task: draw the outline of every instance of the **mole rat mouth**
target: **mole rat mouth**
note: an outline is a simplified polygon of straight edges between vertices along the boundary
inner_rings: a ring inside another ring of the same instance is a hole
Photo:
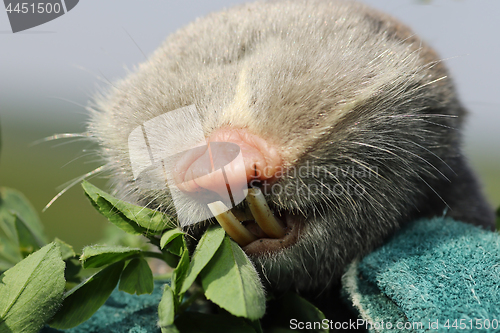
[[[300,224],[299,217],[290,213],[286,212],[280,215],[271,210],[259,188],[250,188],[246,197],[248,205],[244,210],[234,208],[230,210],[220,201],[214,202],[207,205],[216,219],[229,236],[239,244],[248,255],[261,255],[278,251],[295,244],[298,239]]]

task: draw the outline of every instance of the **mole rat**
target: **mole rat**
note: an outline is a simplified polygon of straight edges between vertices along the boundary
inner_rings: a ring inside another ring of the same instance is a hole
[[[251,204],[245,199],[228,213],[244,231],[228,231],[242,246],[259,272],[264,283],[273,290],[295,290],[304,294],[320,293],[337,285],[346,265],[380,245],[401,226],[420,217],[445,216],[493,230],[493,216],[463,155],[461,130],[466,111],[460,102],[446,68],[436,53],[407,27],[389,16],[356,2],[331,0],[283,0],[245,4],[200,18],[169,36],[147,61],[96,99],[92,106],[88,132],[98,143],[116,195],[130,202],[159,210],[174,216],[181,210],[201,222],[208,206],[194,200],[185,200],[175,206],[169,188],[141,186],[140,176],[134,175],[129,148],[130,134],[145,123],[174,110],[194,105],[200,123],[194,127],[190,116],[173,127],[199,128],[201,138],[193,141],[185,131],[175,139],[175,145],[186,143],[190,148],[216,142],[234,143],[240,148],[243,159],[240,170],[249,189],[258,191],[262,209],[272,212],[275,221],[267,222],[241,216]],[[185,187],[183,193],[215,190],[214,180],[195,181],[204,172],[195,166],[201,155],[187,154],[174,168],[182,182],[194,181],[196,189]],[[172,145],[168,131],[156,130],[154,141]],[[198,236],[215,218],[186,228]],[[267,223],[278,230],[275,236],[264,227]],[[250,235],[250,240],[237,240],[245,232]],[[226,170],[228,178],[236,171]]]

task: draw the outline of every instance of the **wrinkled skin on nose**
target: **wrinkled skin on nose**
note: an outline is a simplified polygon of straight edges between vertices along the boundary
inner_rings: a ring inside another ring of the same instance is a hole
[[[227,194],[229,184],[232,192],[239,192],[248,187],[247,184],[253,181],[273,181],[277,172],[283,163],[276,147],[260,137],[249,132],[245,129],[238,129],[227,127],[216,130],[207,139],[207,144],[187,151],[178,159],[173,173],[176,185],[181,191],[192,193],[207,190],[215,192],[223,197]]]

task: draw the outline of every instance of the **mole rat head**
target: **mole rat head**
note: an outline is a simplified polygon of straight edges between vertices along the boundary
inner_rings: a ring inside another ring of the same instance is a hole
[[[442,176],[444,161],[453,151],[457,137],[450,128],[459,126],[455,117],[460,109],[445,71],[435,54],[405,27],[393,19],[354,2],[326,1],[275,1],[248,4],[202,18],[173,34],[148,60],[96,101],[88,129],[100,145],[117,195],[129,201],[183,217],[184,225],[216,218],[234,239],[239,242],[271,285],[276,288],[321,289],[337,279],[348,262],[377,245],[417,210],[431,184]]]

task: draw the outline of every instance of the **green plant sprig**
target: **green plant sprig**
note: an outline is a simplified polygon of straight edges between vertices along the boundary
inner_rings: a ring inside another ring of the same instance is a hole
[[[210,226],[201,238],[191,255],[187,247],[186,235],[176,224],[173,218],[154,210],[124,202],[103,191],[87,182],[83,182],[82,186],[92,205],[114,225],[128,234],[147,237],[153,248],[146,249],[124,246],[99,244],[85,247],[80,255],[75,254],[71,246],[57,239],[48,244],[37,216],[25,198],[16,191],[3,189],[0,208],[0,270],[7,270],[0,277],[0,294],[6,293],[7,297],[0,298],[0,333],[4,326],[12,331],[37,332],[46,323],[57,329],[69,329],[86,321],[104,304],[115,288],[131,294],[151,294],[154,288],[154,276],[147,259],[154,258],[162,260],[173,268],[170,280],[166,280],[158,311],[158,323],[163,332],[195,332],[201,324],[207,332],[233,331],[242,332],[263,332],[259,321],[266,313],[266,295],[256,270],[242,249],[218,226]],[[310,321],[325,318],[320,311],[296,294],[287,297],[286,307],[306,308]],[[191,311],[192,304],[198,300],[214,303],[219,310],[208,314]],[[286,327],[287,320],[285,312],[273,311],[281,314],[274,320],[277,327]],[[38,288],[44,292],[36,294],[44,298],[37,299],[35,293]],[[19,276],[29,277],[22,281]]]

